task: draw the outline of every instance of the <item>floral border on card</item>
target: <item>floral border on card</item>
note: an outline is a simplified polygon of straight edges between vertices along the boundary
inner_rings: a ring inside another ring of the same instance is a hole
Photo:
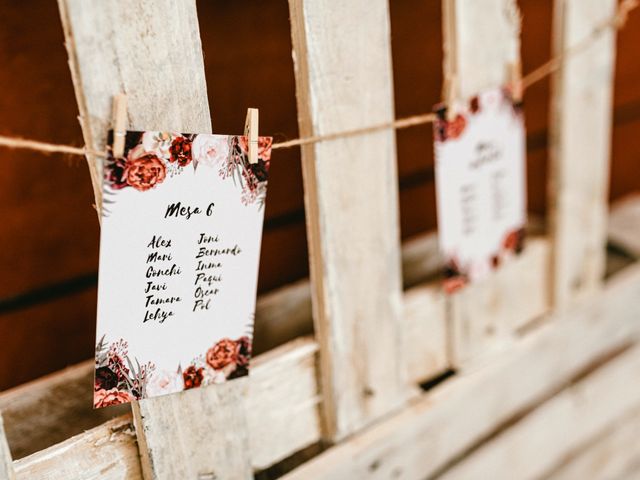
[[[464,133],[468,122],[468,118],[481,112],[483,107],[481,95],[475,95],[467,103],[454,105],[455,115],[448,115],[448,108],[444,103],[435,106],[436,119],[433,124],[434,142],[442,143],[460,138]],[[496,269],[508,258],[521,253],[524,249],[525,235],[525,224],[506,233],[496,251],[489,258],[482,260],[488,262],[492,270]],[[454,253],[445,256],[445,265],[443,271],[444,278],[443,287],[446,293],[450,294],[460,290],[469,283],[469,273],[470,265],[463,264]],[[513,115],[519,119],[523,117],[522,102],[514,100],[511,87],[504,87],[500,89],[501,95],[501,100],[511,107]]]

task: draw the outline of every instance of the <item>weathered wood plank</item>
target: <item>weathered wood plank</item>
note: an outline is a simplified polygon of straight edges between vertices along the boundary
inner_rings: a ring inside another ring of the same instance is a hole
[[[127,414],[67,440],[59,444],[14,462],[17,480],[30,480],[34,479],[45,480],[143,480],[135,434],[131,415]]]
[[[545,314],[549,308],[549,292],[546,287],[548,282],[550,248],[548,239],[541,237],[535,237],[527,240],[526,250],[519,256],[501,267],[488,278],[476,284],[470,285],[453,297],[451,308],[452,321],[451,352],[453,365],[469,365],[483,357],[490,356],[502,348],[508,348],[509,343],[513,340],[517,330],[530,321]]]
[[[396,157],[394,132],[390,130],[350,138],[304,146],[302,150],[306,213],[309,243],[315,330],[320,348],[324,428],[328,440],[340,439],[403,404],[408,394],[402,366],[402,312]],[[331,1],[290,0],[290,6],[300,134],[304,136],[325,134],[394,120],[388,4],[385,0],[354,0],[342,5],[338,15]]]
[[[5,435],[3,422],[1,413],[0,415],[0,480],[15,480],[15,474],[11,454]]]
[[[548,322],[526,337],[519,340],[488,364],[470,373],[459,375],[414,403],[400,413],[318,456],[284,477],[288,480],[323,478],[357,478],[386,479],[400,476],[406,479],[421,479],[437,474],[451,461],[510,420],[538,404],[551,392],[561,389],[582,373],[596,359],[605,357],[638,337],[639,329],[636,320],[640,314],[640,305],[636,300],[640,294],[640,267],[632,267],[617,276],[605,292],[580,308],[566,312],[564,317]]]
[[[552,285],[554,306],[564,308],[572,301],[591,294],[601,286],[605,265],[607,203],[612,115],[612,87],[615,50],[615,32],[607,31],[590,44],[586,50],[565,60],[563,67],[553,76],[553,93],[551,103],[550,148],[551,168],[549,206],[553,245]],[[617,0],[556,0],[554,16],[554,54],[558,54],[580,42],[603,22],[611,18],[616,8]]]
[[[609,243],[636,259],[640,259],[640,194],[633,194],[615,202],[611,207],[608,219],[608,227],[607,231]]]
[[[510,81],[510,66],[520,61],[520,15],[515,0],[485,0],[481,2],[470,0],[443,0],[443,6],[444,50],[445,48],[444,69],[445,85],[453,88],[453,97],[459,99],[468,99],[485,89],[498,87]]]
[[[640,347],[636,346],[545,403],[529,415],[491,441],[482,445],[480,449],[469,455],[439,478],[446,480],[485,478],[510,480],[515,478],[522,480],[541,478],[570,452],[599,433],[626,411],[640,404],[640,385],[636,380],[640,375]],[[603,478],[592,474],[575,478]]]
[[[471,286],[451,298],[451,340],[452,364],[459,366],[470,365],[481,357],[505,346],[511,341],[514,330],[548,310],[548,264],[546,248],[541,242],[529,242],[528,248],[537,249],[534,258],[519,259],[515,265],[505,266],[481,283]],[[498,87],[512,81],[511,71],[520,63],[520,15],[515,0],[489,0],[481,2],[470,0],[443,0],[445,53],[444,66],[446,100],[466,100],[485,89]]]
[[[128,94],[128,120],[130,128],[142,130],[171,130],[210,133],[211,127],[195,0],[146,0],[105,2],[77,0],[59,0],[70,64],[80,111],[80,117],[85,143],[90,148],[103,152],[110,118],[112,95],[122,92]],[[198,475],[214,474],[221,478],[251,478],[249,443],[244,405],[247,384],[245,378],[222,385],[134,403],[133,410],[145,478],[194,478]],[[88,158],[95,187],[100,185],[100,170],[94,159]]]
[[[636,407],[622,416],[583,449],[572,453],[560,467],[551,472],[548,478],[552,480],[567,480],[593,478],[604,480],[628,480],[640,478],[640,442],[638,442],[638,433],[640,429],[640,407]]]
[[[298,339],[258,357],[250,375],[249,397],[247,401],[248,419],[253,468],[259,471],[318,441],[320,437],[320,425],[319,406],[321,399],[317,383],[316,369],[318,345],[311,337]]]
[[[92,406],[94,361],[87,361],[4,392],[0,393],[0,409],[5,420],[5,429],[7,438],[13,457],[17,459],[65,440],[72,436],[109,420],[130,410],[127,406],[93,410]]]

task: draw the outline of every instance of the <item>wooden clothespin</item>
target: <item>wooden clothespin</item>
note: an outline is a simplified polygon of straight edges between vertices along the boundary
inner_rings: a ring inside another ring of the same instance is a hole
[[[443,96],[444,101],[446,105],[446,117],[448,121],[453,120],[455,109],[455,103],[457,99],[458,95],[457,82],[457,76],[453,72],[445,82]]]
[[[121,93],[114,96],[113,105],[113,156],[118,159],[124,155],[125,139],[127,124],[127,99],[126,94]]]
[[[248,156],[250,164],[258,164],[258,138],[259,116],[259,110],[255,108],[248,108],[246,117],[244,134],[247,138],[248,146]]]
[[[508,78],[511,84],[512,94],[514,102],[519,103],[523,100],[522,67],[521,62],[522,61],[518,60],[508,65]]]

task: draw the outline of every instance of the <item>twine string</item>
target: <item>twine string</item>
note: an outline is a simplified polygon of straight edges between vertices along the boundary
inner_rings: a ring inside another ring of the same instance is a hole
[[[552,58],[523,77],[521,83],[522,89],[525,90],[561,68],[568,59],[582,52],[603,33],[609,29],[620,30],[624,27],[631,12],[640,6],[640,0],[622,0],[613,16],[593,29],[590,34]],[[290,148],[351,137],[364,135],[390,129],[397,130],[431,123],[436,120],[436,115],[432,113],[424,113],[369,126],[332,133],[299,138],[272,144],[272,150]],[[57,144],[9,136],[0,136],[0,147],[6,147],[12,149],[23,149],[41,152],[46,154],[57,153],[80,156],[107,157],[107,152],[94,150],[87,147],[76,147],[71,145]]]

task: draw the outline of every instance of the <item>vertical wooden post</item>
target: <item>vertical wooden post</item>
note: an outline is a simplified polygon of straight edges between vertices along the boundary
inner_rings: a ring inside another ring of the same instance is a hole
[[[515,0],[443,0],[444,60],[444,101],[467,100],[485,89],[499,87],[511,81],[514,68],[520,64],[520,15]],[[450,299],[450,337],[452,364],[459,366],[502,344],[512,333],[513,324],[518,322],[513,316],[521,313],[512,307],[519,303],[513,299],[523,299],[523,304],[529,304],[524,298],[532,293],[524,287],[530,283],[530,275],[523,271],[527,263],[522,263],[519,267],[502,269],[480,284],[470,285]],[[521,315],[528,315],[529,309],[523,307]]]
[[[15,476],[11,454],[5,435],[2,417],[0,414],[0,480],[15,480]]]
[[[309,241],[315,329],[320,348],[325,433],[328,440],[340,439],[402,404],[406,394],[402,365],[401,279],[395,132],[390,130],[307,146],[302,149],[307,225]],[[388,5],[386,0],[354,0],[341,4],[339,13],[331,1],[289,0],[290,5],[300,132],[301,136],[318,135],[390,121],[394,118]]]
[[[76,91],[85,143],[91,149],[104,151],[113,95],[120,92],[127,93],[129,126],[134,129],[210,132],[211,128],[195,0],[117,0],[106,2],[95,0],[59,0],[71,70]],[[247,383],[244,377],[216,387],[191,390],[180,394],[142,401],[134,405],[134,416],[144,475],[146,479],[252,479],[244,404]],[[101,183],[100,169],[96,159],[88,158],[98,188]]]
[[[573,301],[598,289],[604,275],[608,184],[612,114],[612,91],[615,50],[615,33],[612,29],[602,33],[584,51],[566,59],[561,69],[554,75],[551,108],[551,131],[550,220],[553,242],[553,300],[556,307],[564,308]],[[617,4],[616,0],[556,0],[554,6],[554,53],[559,54],[589,36],[593,30],[612,17]]]

